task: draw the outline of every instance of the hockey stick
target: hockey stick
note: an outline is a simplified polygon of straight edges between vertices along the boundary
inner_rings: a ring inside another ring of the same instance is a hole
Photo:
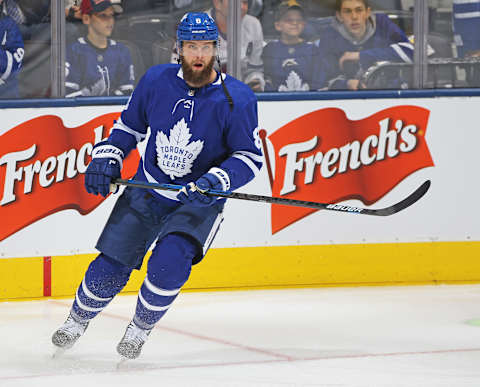
[[[210,190],[205,193],[206,195],[225,198],[246,200],[260,202],[310,208],[319,210],[322,209],[340,212],[380,216],[386,216],[394,214],[412,205],[425,195],[431,184],[430,180],[427,180],[411,194],[400,202],[388,207],[380,209],[373,209],[350,206],[338,204],[323,203],[306,201],[284,198],[264,196],[258,195],[225,191]],[[132,180],[116,179],[113,184],[149,189],[157,189],[171,191],[178,191],[183,187],[180,185],[151,183]]]

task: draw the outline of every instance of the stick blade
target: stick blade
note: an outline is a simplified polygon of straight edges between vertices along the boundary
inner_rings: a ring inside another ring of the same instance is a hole
[[[391,206],[381,209],[371,210],[367,210],[367,214],[382,216],[388,216],[399,212],[409,207],[415,203],[419,200],[426,194],[429,189],[431,185],[431,181],[427,180],[413,192],[407,197],[401,201]]]

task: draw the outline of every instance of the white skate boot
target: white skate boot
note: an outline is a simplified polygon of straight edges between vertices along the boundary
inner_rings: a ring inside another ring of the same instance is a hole
[[[140,355],[142,347],[151,331],[151,329],[143,329],[139,327],[132,321],[128,326],[124,335],[120,342],[117,346],[117,352],[122,356],[127,359],[135,359]]]
[[[71,313],[65,322],[52,336],[52,343],[57,347],[64,350],[71,348],[73,346],[80,336],[82,336],[88,326],[89,322],[80,322],[74,319]]]

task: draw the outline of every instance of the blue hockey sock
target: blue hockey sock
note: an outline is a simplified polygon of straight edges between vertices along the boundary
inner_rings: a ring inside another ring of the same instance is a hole
[[[100,254],[90,265],[77,291],[75,299],[72,308],[72,313],[75,318],[80,321],[87,321],[91,319],[104,309],[113,298],[117,294],[121,291],[128,281],[132,269],[102,254]]]
[[[148,264],[147,274],[139,292],[138,297],[134,322],[140,327],[146,329],[151,329],[160,318],[164,315],[179,293],[181,288],[188,278],[191,270],[192,261],[197,251],[197,245],[188,237],[177,234],[169,234],[159,241],[153,251]]]

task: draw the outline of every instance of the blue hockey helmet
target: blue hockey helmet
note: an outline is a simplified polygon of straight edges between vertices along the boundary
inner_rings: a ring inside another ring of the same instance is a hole
[[[177,40],[179,44],[182,41],[192,41],[196,40],[205,41],[218,41],[218,28],[213,18],[206,13],[188,13],[183,16],[177,29]]]

